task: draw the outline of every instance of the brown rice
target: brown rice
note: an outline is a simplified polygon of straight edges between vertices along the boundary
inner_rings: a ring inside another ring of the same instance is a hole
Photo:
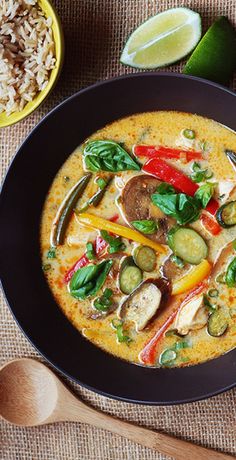
[[[37,4],[37,0],[0,0],[0,113],[5,111],[7,115],[17,111],[21,111],[28,102],[33,100],[37,93],[45,88],[48,83],[51,71],[55,66],[55,51],[52,28],[52,19],[44,17],[44,14]]]

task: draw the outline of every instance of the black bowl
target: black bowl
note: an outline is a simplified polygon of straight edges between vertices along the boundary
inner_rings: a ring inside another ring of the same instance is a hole
[[[158,110],[173,110],[191,112],[211,118],[235,130],[236,126],[236,113],[235,94],[220,86],[200,79],[176,74],[160,73],[142,73],[123,77],[100,83],[81,91],[61,104],[40,122],[21,146],[10,167],[2,189],[0,205],[1,236],[0,241],[2,283],[8,302],[17,322],[31,342],[43,356],[62,372],[86,387],[105,395],[127,401],[150,404],[173,404],[198,400],[211,396],[231,388],[236,384],[236,350],[206,363],[181,369],[149,369],[120,360],[104,352],[82,337],[66,318],[58,307],[51,294],[41,269],[41,263],[39,251],[39,232],[40,218],[45,196],[56,173],[66,159],[81,142],[93,132],[116,119],[139,112]]]

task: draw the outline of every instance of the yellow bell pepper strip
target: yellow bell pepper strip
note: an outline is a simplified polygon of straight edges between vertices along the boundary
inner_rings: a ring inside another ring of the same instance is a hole
[[[160,253],[166,253],[166,248],[162,245],[151,240],[143,235],[137,231],[130,228],[122,225],[102,218],[88,213],[82,213],[77,215],[78,221],[82,224],[90,226],[100,230],[105,230],[112,233],[137,242],[150,247],[156,251]]]
[[[189,272],[184,276],[173,283],[172,290],[172,295],[182,294],[183,293],[191,289],[195,286],[199,284],[201,282],[210,274],[212,267],[210,263],[205,259],[200,263],[200,264],[195,267]]]

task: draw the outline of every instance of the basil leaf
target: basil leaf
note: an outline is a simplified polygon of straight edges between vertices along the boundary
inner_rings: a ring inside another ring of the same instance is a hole
[[[162,183],[158,186],[156,191],[160,194],[174,194],[175,192],[175,190],[173,186],[168,183],[164,182]]]
[[[94,156],[90,155],[89,154],[86,158],[85,162],[87,169],[92,171],[95,172],[100,171],[100,163],[98,159]]]
[[[133,159],[131,157],[122,146],[117,143],[113,141],[107,140],[95,140],[95,141],[86,142],[83,154],[84,154],[84,159],[87,169],[94,171],[98,171],[101,170],[115,172],[119,171],[134,170],[140,170],[139,164]]]
[[[101,235],[102,237],[109,245],[108,251],[110,254],[115,253],[121,251],[125,249],[125,245],[122,240],[121,237],[114,237],[110,235],[109,234],[107,231],[103,230],[101,230]]]
[[[236,256],[231,262],[228,267],[226,273],[225,279],[226,283],[229,287],[236,287]]]
[[[177,194],[170,194],[172,195],[166,194],[167,195],[163,194],[156,193],[152,195],[151,194],[151,199],[154,204],[160,208],[162,212],[163,212],[167,215],[174,216],[176,213],[177,206],[178,196]]]
[[[179,200],[178,201],[178,212],[176,217],[177,223],[183,225],[187,223],[192,222],[198,219],[199,218],[200,210],[200,206],[197,200],[194,198],[185,194],[182,193],[178,195]]]
[[[216,184],[214,183],[207,182],[207,183],[199,187],[194,196],[197,200],[198,199],[201,204],[202,207],[205,208],[207,208],[206,207],[213,195]]]
[[[98,291],[103,285],[110,270],[113,263],[113,260],[106,260],[97,265],[90,265],[81,268],[76,271],[72,278],[70,282],[69,287],[70,294],[74,297],[78,299],[85,299],[86,297],[95,295]]]
[[[76,290],[82,287],[88,283],[90,281],[98,274],[99,270],[99,265],[88,265],[86,266],[81,268],[76,271],[73,276],[70,282],[70,291]]]
[[[147,234],[152,234],[156,232],[157,228],[157,227],[156,223],[152,220],[141,220],[139,221],[133,221],[131,222],[134,227],[139,231],[142,233]]]
[[[194,198],[183,193],[177,194],[162,194],[155,193],[151,197],[153,203],[164,213],[176,219],[178,224],[183,225],[187,223],[192,222],[198,219],[200,211],[200,204],[198,200]]]

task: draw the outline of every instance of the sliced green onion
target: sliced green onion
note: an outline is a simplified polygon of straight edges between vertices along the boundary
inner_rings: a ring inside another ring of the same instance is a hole
[[[103,294],[103,298],[104,297],[108,299],[112,296],[113,292],[111,289],[107,288],[106,288]]]
[[[176,265],[181,268],[183,268],[185,265],[184,261],[179,257],[175,255],[172,255],[171,257],[171,261]]]
[[[107,312],[108,309],[110,305],[104,305],[104,304],[100,302],[100,298],[96,299],[95,299],[93,303],[93,305],[98,311]]]
[[[51,247],[48,252],[47,254],[47,258],[49,259],[53,259],[56,258],[56,248],[52,247]]]
[[[210,145],[208,141],[202,141],[201,145],[201,149],[205,152],[209,151],[210,147]]]
[[[236,238],[232,243],[233,249],[236,250]]]
[[[206,180],[211,179],[213,176],[214,175],[213,172],[208,172],[208,170],[206,170],[205,177]]]
[[[194,162],[192,166],[192,170],[195,172],[199,172],[197,171],[201,170],[201,166],[198,162]]]
[[[103,300],[100,299],[102,298],[99,298],[94,300],[93,305],[97,310],[104,312],[106,312],[110,306],[112,302],[110,300],[108,305],[105,304]]]
[[[220,292],[216,289],[210,289],[208,292],[208,296],[212,297],[215,298],[213,297],[218,297],[219,293]]]
[[[216,282],[220,284],[226,284],[226,280],[225,279],[226,273],[224,272],[225,273],[221,273],[218,275],[217,276],[215,279]]]
[[[207,296],[205,294],[203,297],[204,306],[208,308],[207,309],[211,312],[215,311],[217,308],[217,306],[216,305],[212,305],[209,300]]]
[[[180,360],[181,362],[185,363],[189,361],[190,359],[190,358],[186,356],[187,357],[183,356],[185,357],[181,357]]]
[[[192,170],[193,172],[190,177],[191,177],[192,180],[197,183],[202,182],[205,180],[207,180],[213,177],[213,173],[207,169],[202,169],[201,165],[197,162],[194,162],[192,166]]]
[[[174,347],[174,351],[177,351],[182,349],[189,348],[189,343],[186,341],[179,341],[178,343],[177,341]]]
[[[42,267],[43,271],[45,271],[45,272],[50,270],[51,268],[51,264],[44,264]]]
[[[123,328],[123,322],[118,320],[113,319],[111,323],[113,328],[116,329],[117,339],[119,343],[120,343],[124,342],[128,344],[133,340],[127,335],[125,335],[125,332]]]
[[[190,129],[184,129],[183,132],[183,136],[188,139],[193,140],[191,139],[195,139],[196,135],[195,136],[195,131],[194,131]]]
[[[98,185],[101,190],[105,188],[107,184],[107,182],[102,178],[98,178],[96,181]]]
[[[102,296],[94,300],[93,305],[96,309],[103,312],[107,312],[107,311],[112,304],[112,300],[109,298],[112,296],[113,292],[111,289],[106,288]]]
[[[94,245],[90,242],[86,244],[86,255],[89,260],[93,260],[95,259],[95,255],[93,246]]]
[[[205,306],[211,308],[212,306],[208,299],[206,295],[204,293],[203,297],[203,301]]]
[[[159,363],[162,365],[169,365],[173,364],[177,356],[176,352],[175,351],[170,349],[165,349],[161,354],[159,359]]]

